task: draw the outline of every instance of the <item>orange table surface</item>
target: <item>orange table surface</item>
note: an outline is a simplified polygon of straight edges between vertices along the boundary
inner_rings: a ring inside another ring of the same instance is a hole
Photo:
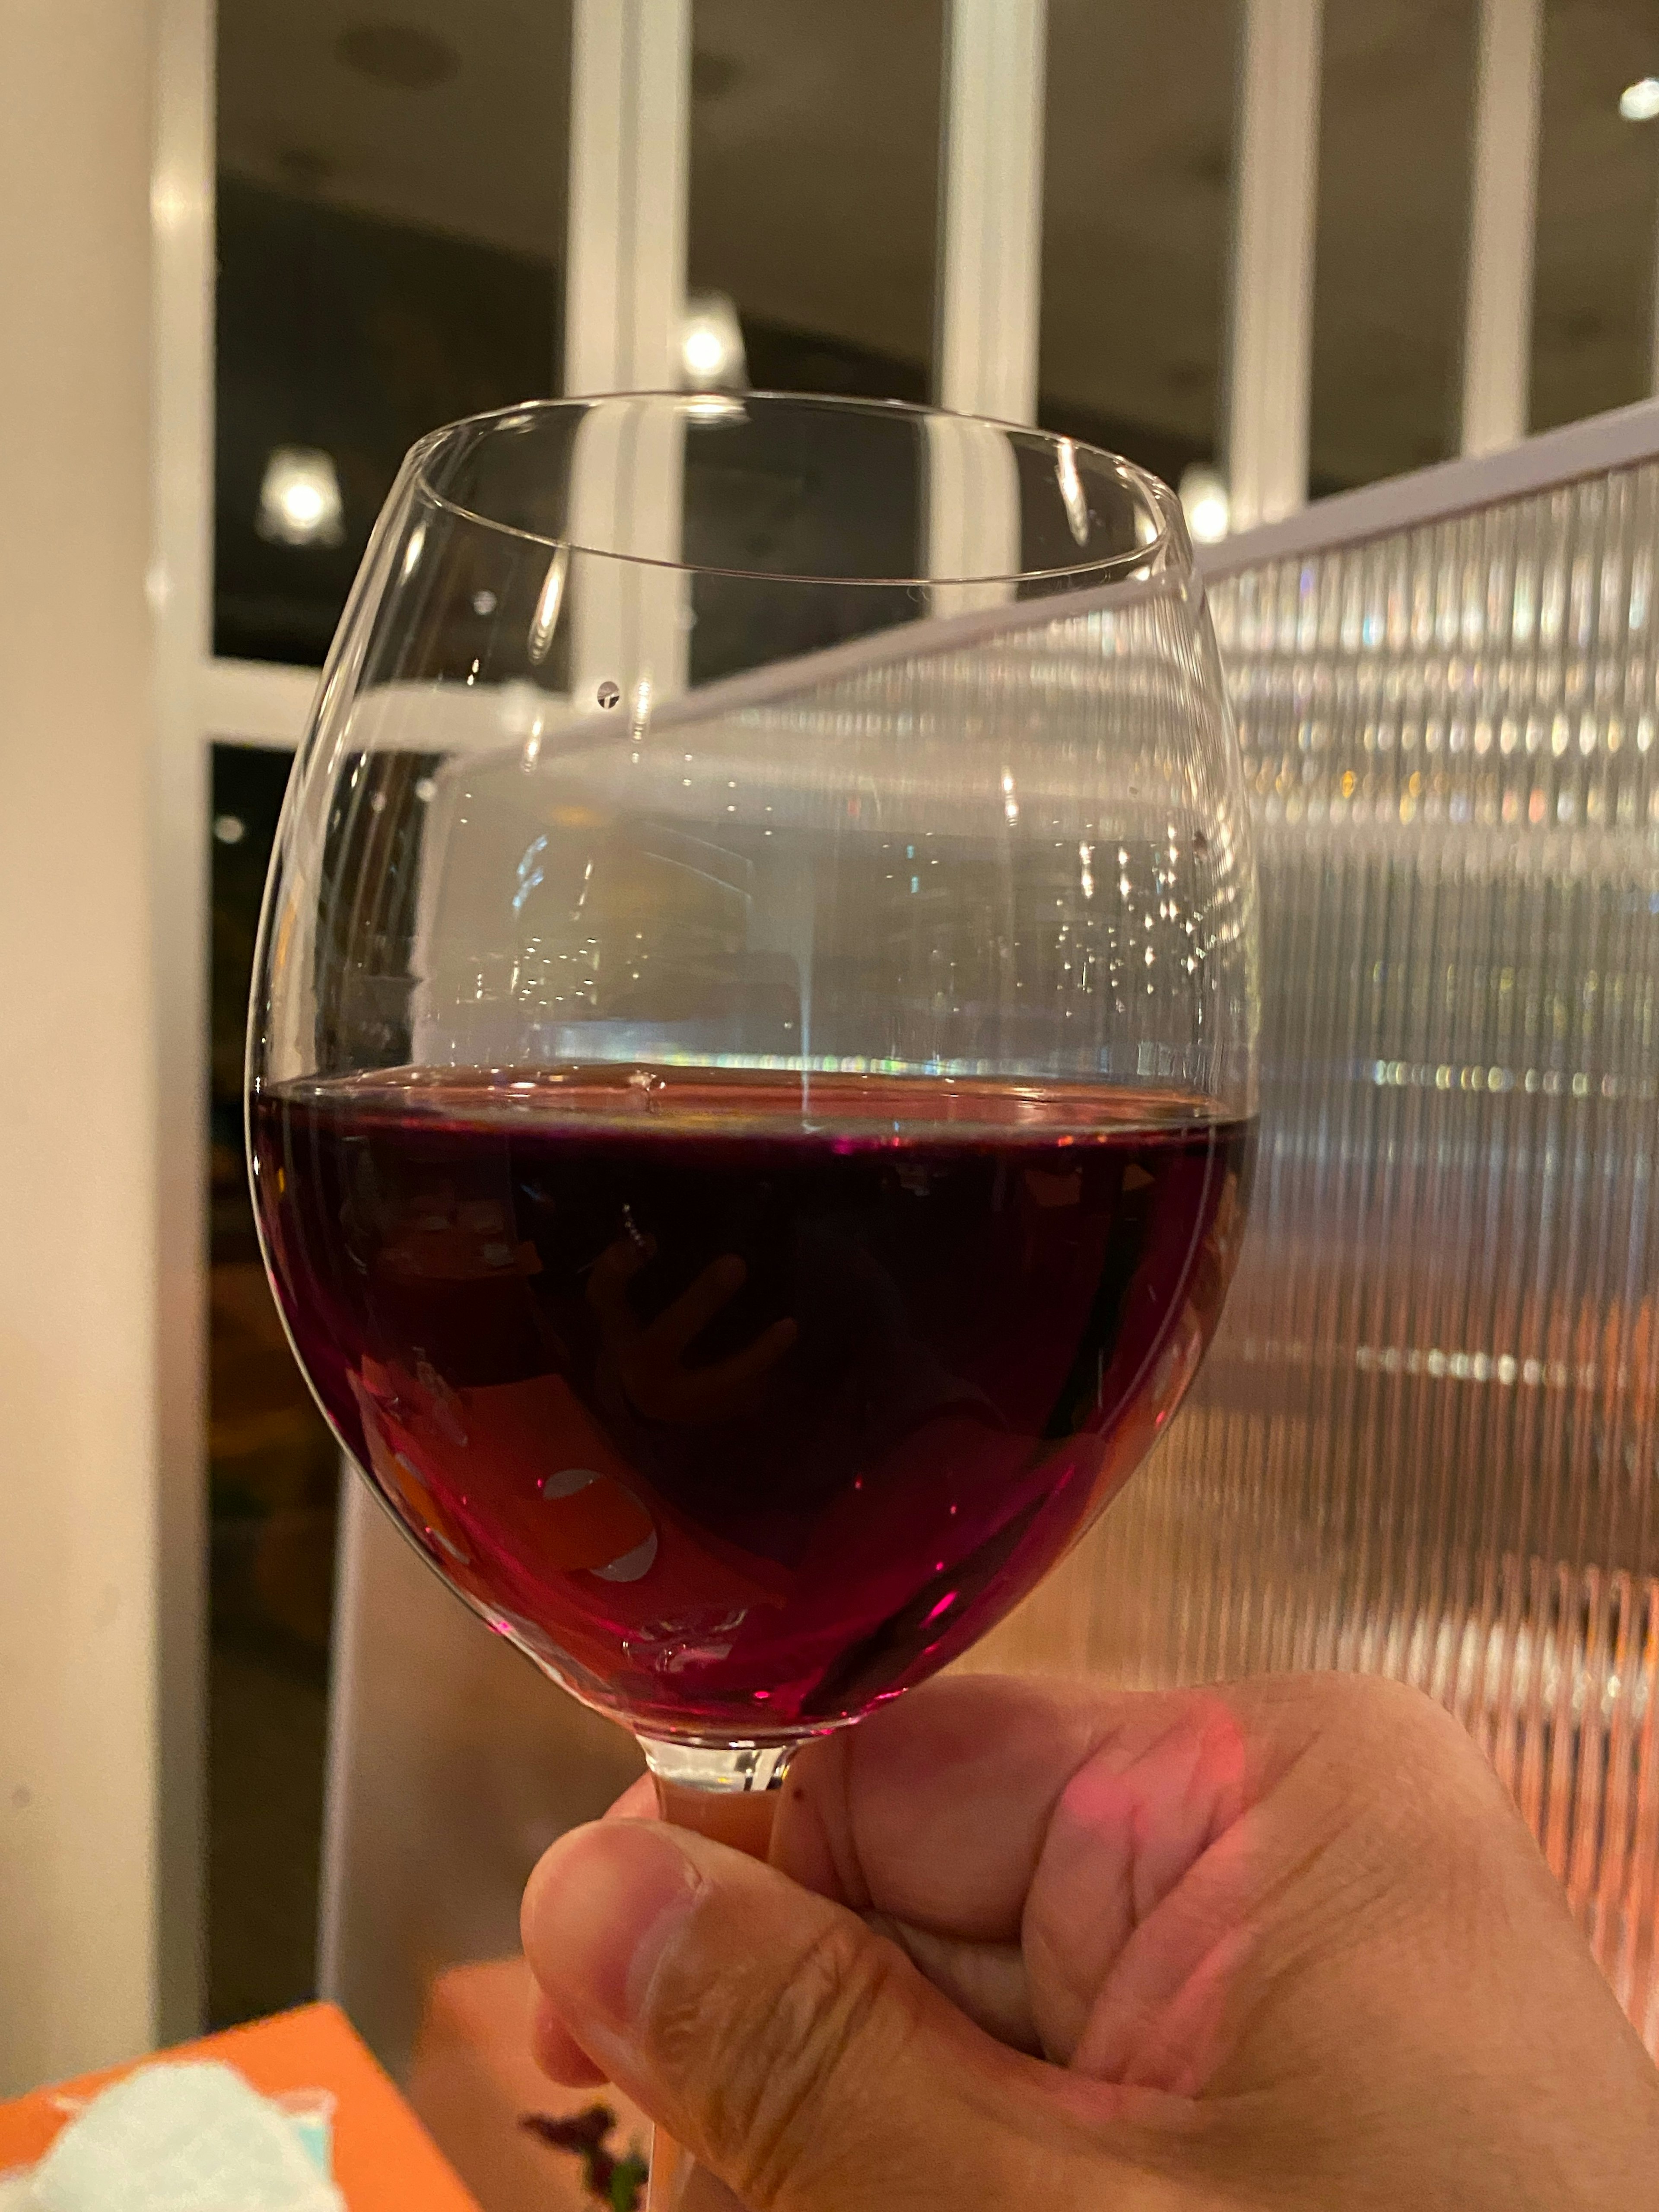
[[[477,2204],[337,2008],[319,2002],[179,2047],[157,2057],[220,2059],[233,2066],[256,2088],[268,2095],[307,2087],[329,2089],[338,2100],[334,2119],[334,2176],[352,2212],[478,2212]],[[30,2163],[40,2157],[67,2118],[56,2102],[58,2098],[83,2099],[147,2061],[141,2060],[44,2088],[0,2106],[0,2171]]]

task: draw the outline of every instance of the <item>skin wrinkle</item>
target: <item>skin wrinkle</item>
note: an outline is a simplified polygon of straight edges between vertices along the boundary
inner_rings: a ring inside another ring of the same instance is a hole
[[[985,2031],[1014,2048],[1036,2058],[1046,2056],[1031,2009],[1030,1981],[1022,1949],[1015,1944],[966,1945],[880,1913],[866,1912],[861,1916],[867,1925],[897,1943],[922,1973]]]
[[[1192,1910],[1210,1931],[1210,1940],[1190,1962],[1189,1975],[1212,1974],[1215,1984],[1211,2007],[1188,2026],[1194,2049],[1181,2071],[1188,2094],[1234,2095],[1238,2088],[1225,2070],[1233,2051],[1252,2044],[1278,2007],[1282,1990],[1293,1990],[1308,1959],[1365,1948],[1384,1928],[1409,1917],[1412,1900],[1402,1896],[1393,1911],[1374,1886],[1376,1852],[1367,1825],[1340,1814],[1333,1802],[1318,1806],[1310,1841],[1286,1858],[1277,1856],[1262,1822],[1280,1814],[1280,1804],[1263,1799],[1252,1806],[1195,1860],[1187,1896],[1176,1891],[1168,1901],[1176,1910]],[[1120,2041],[1091,2044],[1087,2063],[1112,2069],[1120,2066],[1139,2037],[1152,2037],[1158,2008],[1142,2007],[1124,2017]],[[1140,1969],[1140,1948],[1132,1936],[1101,1994],[1103,2005],[1121,1995]],[[1304,1763],[1302,1753],[1286,1765],[1273,1795],[1278,1800]],[[1167,2018],[1179,2008],[1180,1984],[1164,1993],[1162,2009]],[[1164,1933],[1148,1919],[1146,1940],[1156,1945]],[[1228,1974],[1216,1972],[1224,1948]]]
[[[1048,2056],[1094,2075],[1115,2078],[1123,2070],[1115,2053],[1135,2042],[1129,2020],[1147,2037],[1158,2014],[1176,2014],[1188,1984],[1206,1989],[1207,1947],[1183,1963],[1180,1979],[1144,1998],[1137,1987],[1137,1936],[1162,1906],[1180,1916],[1182,1886],[1243,1815],[1245,1757],[1234,1717],[1218,1705],[1209,1711],[1180,1711],[1123,1765],[1116,1763],[1121,1743],[1110,1739],[1079,1768],[1063,1790],[1049,1820],[1026,1913],[1025,1939],[1034,1984],[1049,1987],[1066,2002],[1066,2014],[1039,2019]],[[1085,1921],[1076,1891],[1076,1869],[1110,1865],[1116,1879]],[[1221,1992],[1210,1995],[1189,2032],[1206,2050],[1213,2040]],[[1114,2024],[1119,2006],[1127,2006],[1128,2021]],[[1146,2077],[1158,2087],[1170,2084],[1155,2074]]]
[[[902,2040],[913,2039],[916,2024],[912,1984],[895,1982],[890,1952],[883,1945],[853,1947],[846,1927],[832,1923],[819,1933],[798,1960],[788,1984],[763,2008],[745,2002],[734,2010],[714,2006],[720,2092],[709,2108],[708,2151],[736,2175],[744,2196],[764,2204],[775,2200],[801,2142],[811,2140],[811,2115],[803,2107],[821,2094],[833,2094],[837,2077],[854,2057],[868,2058],[863,2046],[871,2033],[891,2035],[895,2016],[903,2022]],[[708,2033],[707,1992],[688,1990],[694,2025]]]

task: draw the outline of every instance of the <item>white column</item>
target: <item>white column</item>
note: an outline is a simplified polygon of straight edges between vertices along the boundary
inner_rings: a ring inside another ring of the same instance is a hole
[[[576,0],[573,29],[565,391],[572,395],[678,388],[682,380],[681,340],[685,299],[691,0]],[[573,701],[591,706],[599,683],[614,679],[629,693],[629,711],[648,715],[652,703],[683,689],[685,649],[684,579],[672,574],[578,560],[568,580],[568,619],[574,624]],[[684,436],[679,421],[617,411],[585,420],[572,460],[571,535],[576,545],[619,546],[667,562],[680,558]]]
[[[1307,488],[1320,76],[1321,0],[1246,0],[1239,87],[1230,339],[1227,463],[1234,530],[1278,519],[1305,501]]]
[[[929,599],[933,614],[945,616],[1010,601],[1014,594],[1011,580],[1022,568],[1019,489],[1015,453],[1006,431],[989,423],[934,415],[927,419],[927,574],[934,580]]]
[[[565,390],[569,395],[678,387],[685,287],[691,0],[576,0],[573,21]]]
[[[1482,0],[1480,25],[1463,356],[1460,448],[1465,455],[1477,455],[1517,441],[1526,435],[1528,413],[1543,0]]]
[[[1035,421],[1037,383],[1047,0],[950,0],[945,94],[935,380],[940,405],[1018,423]]]
[[[8,507],[0,543],[0,972],[4,973],[7,1065],[0,1155],[0,1404],[4,1409],[0,1603],[0,2094],[142,2051],[158,2027],[158,1600],[162,1526],[158,1375],[158,1158],[162,1100],[151,960],[156,943],[151,816],[158,798],[151,623],[144,594],[150,536],[150,190],[154,14],[145,0],[3,0],[7,123],[0,134],[0,282],[9,339],[0,349],[0,473]]]
[[[155,1275],[158,1469],[156,1566],[159,1799],[157,2029],[165,2042],[200,2032],[205,1993],[206,1466],[207,955],[210,939],[207,825],[210,797],[209,739],[199,718],[201,674],[211,646],[215,54],[213,0],[162,0],[159,6],[153,172],[149,193],[153,264],[151,602],[155,652],[150,1010],[156,1049],[156,1237]]]

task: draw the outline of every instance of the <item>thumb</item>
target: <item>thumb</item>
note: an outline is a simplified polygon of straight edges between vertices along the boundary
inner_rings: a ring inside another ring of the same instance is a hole
[[[774,1869],[706,1838],[655,1823],[615,1821],[578,1829],[551,1847],[531,1879],[522,1914],[526,1955],[544,1994],[571,2036],[602,2069],[757,2212],[843,2212],[862,2204],[910,2212],[1083,2201],[1108,2164],[1088,2106],[1106,2094],[995,2044],[932,1988],[897,1947],[849,1911],[800,1888]]]

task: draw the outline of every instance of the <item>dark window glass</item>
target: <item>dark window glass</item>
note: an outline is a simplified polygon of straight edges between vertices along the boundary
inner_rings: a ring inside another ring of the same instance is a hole
[[[1235,0],[1049,0],[1038,416],[1044,427],[1119,450],[1175,483],[1190,464],[1209,461],[1218,448],[1237,34]]]
[[[321,661],[374,520],[404,451],[423,432],[458,416],[557,389],[568,166],[569,0],[425,0],[389,22],[316,0],[225,0],[219,11],[216,489],[214,647],[220,654],[312,664]]]
[[[1646,112],[1658,94],[1644,94],[1644,81],[1659,78],[1659,13],[1648,0],[1546,0],[1532,367],[1531,424],[1540,429],[1636,401],[1654,389],[1655,265],[1659,259],[1659,116]]]
[[[241,1107],[246,1012],[259,903],[291,755],[221,744],[212,750],[210,1097],[209,1982],[209,2024],[221,2027],[307,1999],[313,1991],[338,1449],[292,1357],[264,1274],[249,1200]]]
[[[1474,0],[1373,0],[1324,9],[1310,451],[1310,490],[1316,495],[1389,477],[1446,458],[1458,450],[1477,27]]]
[[[944,22],[942,0],[694,0],[688,271],[695,314],[700,295],[734,304],[744,356],[741,374],[723,366],[718,380],[769,388],[922,400],[928,396],[932,365]]]

